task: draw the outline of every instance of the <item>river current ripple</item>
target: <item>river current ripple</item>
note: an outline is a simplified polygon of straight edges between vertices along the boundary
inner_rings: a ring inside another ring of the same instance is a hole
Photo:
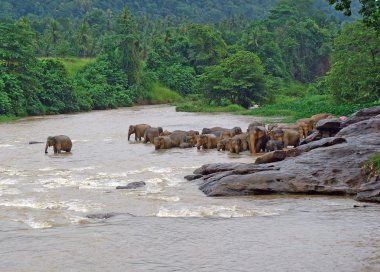
[[[156,151],[152,145],[126,140],[129,124],[146,123],[169,130],[185,130],[216,126],[229,127],[240,126],[244,129],[257,118],[224,114],[177,113],[172,106],[146,106],[78,114],[27,118],[15,122],[0,124],[0,271],[380,271],[380,205],[353,208],[358,204],[351,199],[342,197],[280,196],[225,198],[210,198],[203,195],[194,183],[185,181],[182,177],[203,164],[217,162],[253,162],[255,158],[246,152],[239,155],[212,151],[199,151],[195,149]],[[44,141],[48,135],[68,134],[73,141],[72,154],[53,155],[51,148],[48,155],[44,154],[44,144],[29,145],[28,141]],[[144,181],[147,185],[143,188],[131,191],[119,190],[114,188],[135,181]]]

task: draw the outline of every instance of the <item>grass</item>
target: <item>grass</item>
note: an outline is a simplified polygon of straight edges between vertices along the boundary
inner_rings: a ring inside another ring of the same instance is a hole
[[[71,76],[77,73],[77,72],[88,64],[94,61],[96,59],[92,58],[79,58],[72,57],[68,58],[42,58],[45,59],[52,59],[60,61],[64,66],[67,71],[69,76]]]
[[[318,113],[331,113],[336,116],[347,116],[360,109],[377,105],[380,105],[380,101],[364,104],[335,104],[332,98],[327,95],[306,95],[303,97],[280,95],[275,98],[275,100],[273,104],[264,105],[256,109],[243,112],[240,114],[247,115],[263,116],[267,117],[278,116],[285,117],[285,121],[292,122],[297,120],[297,119],[309,117]]]
[[[177,104],[176,105],[176,111],[181,112],[206,112],[210,113],[215,112],[240,112],[244,110],[244,108],[238,105],[234,104],[226,106],[214,106],[203,103],[199,103],[195,101],[183,101]]]
[[[380,172],[380,152],[377,152],[369,158],[369,160],[362,166],[369,171],[368,178],[369,179],[370,179],[375,176],[378,176]]]
[[[8,122],[17,120],[23,117],[12,116],[4,115],[0,115],[0,123]]]
[[[178,93],[168,88],[163,86],[158,83],[154,83],[152,87],[151,91],[148,95],[148,99],[150,104],[169,104],[177,102],[181,100],[182,98]]]

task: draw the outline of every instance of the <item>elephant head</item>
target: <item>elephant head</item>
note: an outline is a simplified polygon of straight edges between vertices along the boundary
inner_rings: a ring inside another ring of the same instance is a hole
[[[49,153],[47,151],[48,147],[53,146],[56,144],[56,140],[55,137],[49,136],[47,139],[45,149],[45,153]]]
[[[239,154],[242,149],[242,140],[237,138],[238,139],[231,139],[230,142],[230,152],[233,153]]]
[[[159,137],[154,138],[153,142],[155,147],[155,150],[157,150],[161,149],[161,141],[162,137],[161,136]]]
[[[281,129],[275,129],[271,131],[268,134],[268,135],[271,140],[275,140],[279,141],[284,142],[284,131]]]
[[[128,136],[128,142],[130,140],[130,136],[134,133],[135,133],[135,126],[134,125],[130,125],[129,127]]]
[[[232,134],[234,134],[230,136],[234,136],[237,135],[242,134],[242,129],[239,127],[235,127],[233,128],[232,129]]]
[[[202,147],[207,145],[208,140],[207,135],[199,135],[197,138],[197,145],[196,143],[197,149],[200,149],[201,147],[202,145]]]

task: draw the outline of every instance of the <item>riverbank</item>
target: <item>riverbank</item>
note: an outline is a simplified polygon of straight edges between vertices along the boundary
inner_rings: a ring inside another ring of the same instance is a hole
[[[307,118],[315,114],[322,113],[331,113],[336,116],[347,116],[363,108],[380,105],[380,101],[376,101],[372,103],[362,104],[338,104],[333,102],[332,98],[327,95],[309,95],[303,96],[277,95],[272,103],[265,104],[255,109],[247,110],[238,105],[217,106],[209,105],[202,100],[192,100],[184,102],[180,102],[176,104],[177,111],[182,112],[232,112],[239,115],[248,115],[262,117],[276,117],[280,116],[284,118],[283,122],[288,122],[290,123],[302,118]]]
[[[345,121],[341,123],[341,129],[334,137],[326,138],[303,145],[296,148],[282,157],[283,160],[279,162],[259,164],[255,163],[251,164],[215,164],[205,165],[194,171],[195,176],[188,176],[189,180],[197,178],[200,190],[209,196],[232,196],[278,194],[284,193],[291,194],[352,195],[359,201],[380,202],[380,182],[378,175],[368,176],[370,171],[362,167],[372,161],[372,165],[378,167],[378,157],[375,153],[380,152],[380,106],[358,111]],[[269,156],[274,153],[264,155]]]

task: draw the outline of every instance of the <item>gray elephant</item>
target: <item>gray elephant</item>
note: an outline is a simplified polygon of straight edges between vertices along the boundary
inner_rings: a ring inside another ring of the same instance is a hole
[[[266,152],[270,152],[278,150],[282,150],[284,147],[284,143],[282,141],[276,140],[269,140],[267,143],[265,148]]]
[[[146,143],[151,142],[149,143],[154,143],[154,138],[159,137],[160,134],[164,132],[163,131],[162,127],[153,128],[155,127],[150,127],[146,129],[144,135],[144,143]]]
[[[50,136],[48,137],[46,142],[45,153],[49,153],[47,151],[48,147],[53,146],[55,155],[56,154],[59,153],[61,153],[61,151],[70,152],[72,148],[72,143],[71,139],[67,136],[63,135],[59,135],[57,136]]]
[[[143,138],[146,130],[151,127],[150,125],[146,124],[139,124],[137,125],[131,125],[129,126],[128,137],[128,141],[130,140],[130,136],[133,134],[135,134],[135,141],[139,140],[140,142],[142,137]]]

